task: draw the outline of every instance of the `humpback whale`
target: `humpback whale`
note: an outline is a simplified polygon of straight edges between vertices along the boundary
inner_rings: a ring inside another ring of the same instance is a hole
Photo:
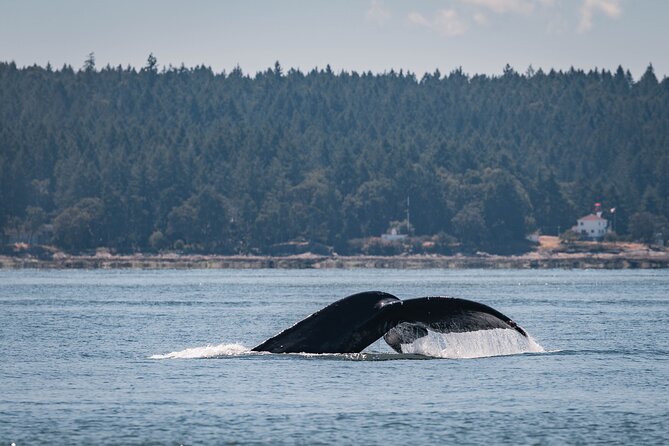
[[[402,300],[391,294],[379,291],[370,291],[351,295],[329,305],[253,348],[252,351],[278,353],[358,353],[381,337],[396,351],[402,353],[401,344],[408,344],[428,334],[428,330],[441,333],[465,332],[494,329],[507,329],[514,330],[527,338],[527,333],[511,319],[489,306],[465,299],[450,297],[425,297]]]

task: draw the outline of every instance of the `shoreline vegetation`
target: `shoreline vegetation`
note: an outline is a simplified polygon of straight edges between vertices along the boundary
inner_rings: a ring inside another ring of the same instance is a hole
[[[141,253],[129,254],[113,254],[105,249],[98,249],[94,255],[73,255],[59,251],[46,258],[29,254],[0,256],[0,269],[34,268],[39,269],[260,269],[273,268],[277,269],[378,268],[419,269],[462,269],[473,268],[496,269],[650,269],[669,268],[669,250],[654,248],[639,243],[606,243],[582,242],[563,244],[555,237],[542,237],[535,250],[521,255],[493,255],[481,252],[471,255],[416,255],[408,254],[388,256],[355,255],[351,256],[323,255],[308,253],[286,256],[220,255],[181,254],[173,252],[154,254]]]
[[[437,71],[419,78],[412,73],[390,71],[380,74],[315,69],[305,72],[276,64],[252,76],[238,68],[217,74],[205,66],[160,68],[152,54],[143,68],[97,67],[91,53],[81,69],[27,66],[0,61],[0,243],[0,255],[29,255],[63,264],[52,257],[59,250],[69,253],[160,253],[291,256],[305,253],[388,256],[428,254],[450,256],[480,252],[508,255],[532,251],[527,235],[542,234],[569,237],[577,220],[593,211],[609,222],[606,241],[631,240],[662,245],[669,230],[669,126],[669,78],[658,79],[651,64],[637,81],[625,69],[516,72],[509,64],[500,76],[468,75],[459,68],[445,75]],[[361,264],[332,257],[325,261],[241,260],[241,264]],[[15,243],[30,243],[29,253],[12,248]],[[466,264],[481,264],[480,255]],[[135,262],[122,256],[117,262]]]

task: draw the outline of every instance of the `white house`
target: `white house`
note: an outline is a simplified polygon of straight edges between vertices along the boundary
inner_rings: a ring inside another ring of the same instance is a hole
[[[407,237],[407,235],[405,234],[400,234],[396,228],[392,228],[389,234],[382,234],[381,236],[383,240],[390,241],[396,241],[401,240]]]
[[[601,217],[601,212],[596,214],[590,214],[577,220],[577,225],[571,228],[573,231],[585,238],[596,240],[600,240],[605,236],[608,231],[608,220]]]

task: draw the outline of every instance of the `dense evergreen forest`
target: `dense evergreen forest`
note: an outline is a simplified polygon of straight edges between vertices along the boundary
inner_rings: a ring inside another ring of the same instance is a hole
[[[238,69],[218,74],[206,67],[160,69],[152,55],[144,68],[96,67],[92,54],[80,70],[0,63],[0,227],[7,243],[11,234],[48,234],[50,243],[73,252],[105,246],[122,252],[174,249],[195,252],[234,253],[266,253],[279,244],[299,240],[332,247],[337,253],[374,252],[374,245],[363,241],[393,229],[411,233],[418,249],[451,252],[455,250],[503,251],[535,230],[551,235],[568,229],[597,202],[614,209],[618,236],[649,240],[669,227],[669,78],[658,81],[651,66],[636,82],[628,71],[533,71],[520,74],[507,65],[502,76],[466,75],[459,69],[446,75],[436,72],[420,77],[400,71],[381,74],[331,71],[330,66],[305,73],[276,65],[251,77]]]

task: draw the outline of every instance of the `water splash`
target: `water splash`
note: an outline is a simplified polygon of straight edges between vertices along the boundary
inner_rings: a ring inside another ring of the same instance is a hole
[[[288,355],[306,358],[315,358],[339,360],[368,361],[408,359],[448,358],[452,359],[471,358],[545,352],[544,348],[530,337],[526,338],[514,330],[504,329],[494,329],[462,333],[451,333],[445,334],[428,331],[428,336],[420,338],[410,344],[402,344],[402,354],[366,351],[359,353],[337,354],[296,353]],[[244,345],[233,343],[229,344],[209,345],[190,348],[165,354],[151,355],[149,359],[201,359],[258,354],[257,355],[267,354],[263,352],[254,352]]]
[[[181,351],[177,351],[165,354],[158,354],[150,356],[150,359],[194,359],[211,358],[229,356],[237,356],[251,353],[250,349],[240,344],[220,344],[218,345],[210,345],[199,347],[189,348]]]
[[[514,330],[504,329],[492,329],[460,333],[438,333],[428,330],[428,336],[420,338],[410,344],[401,344],[402,352],[409,354],[416,354],[440,358],[475,358],[518,354],[523,353],[534,353],[545,352],[544,348],[530,337],[525,337]]]

